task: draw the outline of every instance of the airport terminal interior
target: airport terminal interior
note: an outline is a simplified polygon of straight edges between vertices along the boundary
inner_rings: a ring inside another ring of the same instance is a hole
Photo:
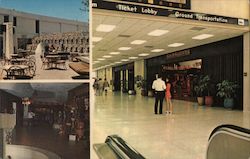
[[[144,157],[139,157],[164,159],[169,158],[175,159],[188,158],[207,159],[210,154],[209,150],[211,141],[210,135],[217,126],[230,124],[248,129],[246,135],[249,139],[250,120],[249,105],[249,46],[250,42],[249,25],[249,2],[243,0],[238,6],[235,1],[230,1],[230,4],[224,5],[215,1],[192,1],[189,9],[183,7],[180,3],[186,3],[191,1],[171,1],[171,9],[164,6],[163,2],[153,1],[115,1],[95,0],[93,4],[93,23],[92,27],[93,33],[93,65],[95,81],[103,87],[104,78],[109,84],[108,93],[96,90],[93,124],[95,125],[92,129],[93,158],[100,158],[104,153],[100,150],[105,147],[100,144],[106,142],[107,149],[123,144],[109,135],[118,135]],[[152,84],[159,74],[163,76],[163,80],[170,79],[172,91],[173,114],[166,114],[166,103],[164,98],[163,107],[163,114],[155,114],[154,109],[155,102]],[[234,97],[234,102],[229,108],[225,97],[224,86],[228,86],[234,90],[229,96]],[[127,151],[120,148],[114,149],[118,153]],[[231,158],[229,154],[224,156],[216,158]],[[197,102],[199,95],[203,101]],[[217,154],[222,146],[216,148]],[[180,4],[175,8],[175,2]],[[250,151],[245,151],[248,156]],[[178,7],[186,10],[179,10]]]
[[[1,130],[1,153],[12,158],[24,159],[39,158],[42,156],[53,159],[71,158],[78,159],[89,158],[89,141],[90,130],[89,121],[89,83],[28,83],[6,83],[1,85],[0,96],[1,99],[0,112],[1,122],[0,121]],[[7,139],[2,140],[3,136]]]

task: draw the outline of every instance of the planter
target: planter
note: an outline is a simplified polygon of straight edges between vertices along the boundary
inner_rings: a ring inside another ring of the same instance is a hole
[[[224,101],[224,107],[227,108],[233,108],[234,103],[234,99],[232,98],[225,98]]]
[[[211,96],[205,96],[205,105],[210,106],[212,106],[213,102],[213,97]]]
[[[135,95],[136,93],[136,91],[134,90],[129,90],[128,93],[130,95]]]
[[[154,97],[154,95],[153,91],[148,91],[148,96],[150,97]]]
[[[148,94],[147,95],[147,90],[142,89],[141,92],[142,97],[143,96],[147,96]]]
[[[199,105],[203,105],[204,103],[204,98],[202,97],[197,97],[197,101]]]

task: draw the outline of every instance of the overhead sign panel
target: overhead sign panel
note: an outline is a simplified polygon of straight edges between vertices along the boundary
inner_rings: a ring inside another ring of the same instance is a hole
[[[191,9],[191,3],[190,1],[192,0],[117,0],[120,1],[126,1],[141,4],[139,3],[148,4],[159,6],[162,6],[176,8],[187,9]]]
[[[175,18],[181,19],[185,19],[201,21],[212,22],[230,24],[245,26],[246,26],[250,25],[247,19],[238,18],[228,17],[217,15],[208,14],[202,13],[191,12],[187,11],[183,11],[171,9],[160,7],[151,6],[143,4],[133,4],[129,2],[119,1],[113,1],[97,0],[93,0],[92,3],[92,7],[94,8],[110,10],[125,12],[132,13],[148,15],[159,16]]]

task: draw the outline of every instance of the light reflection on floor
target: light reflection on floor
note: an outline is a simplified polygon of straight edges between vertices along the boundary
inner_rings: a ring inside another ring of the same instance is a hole
[[[148,97],[143,97],[139,95],[133,96],[129,96],[124,94],[116,93],[113,95],[109,92],[108,96],[96,96],[92,125],[92,143],[103,143],[107,135],[116,134],[120,136],[148,159],[183,159],[184,156],[187,159],[205,159],[205,154],[209,136],[212,130],[217,126],[223,124],[233,124],[247,128],[250,128],[250,113],[243,113],[242,111],[225,109],[221,107],[211,107],[199,106],[195,103],[177,100],[173,100],[174,111],[174,115],[155,115],[153,110],[154,98]],[[95,153],[92,151],[93,159],[97,158]]]

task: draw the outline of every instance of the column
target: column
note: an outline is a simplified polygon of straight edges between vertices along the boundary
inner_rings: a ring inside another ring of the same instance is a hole
[[[5,150],[4,149],[5,145],[4,147],[5,144],[4,141],[5,143],[4,136],[4,129],[0,128],[0,159],[3,159],[4,157]]]
[[[6,42],[5,44],[6,48],[5,57],[6,59],[10,59],[11,58],[11,54],[15,53],[14,52],[14,47],[13,32],[13,26],[12,22],[7,22],[9,23],[5,23],[6,27]]]
[[[144,60],[137,60],[139,61],[135,61],[134,64],[134,73],[135,77],[139,75],[145,80],[145,67],[144,69],[145,65],[144,67],[145,63]],[[135,81],[135,85],[134,87],[138,95],[141,95],[141,88],[138,88],[136,83]]]
[[[248,32],[243,35],[243,64],[244,62],[243,70],[244,74],[243,83],[243,111],[246,112],[250,112],[250,100],[249,96],[250,92],[250,32]]]

